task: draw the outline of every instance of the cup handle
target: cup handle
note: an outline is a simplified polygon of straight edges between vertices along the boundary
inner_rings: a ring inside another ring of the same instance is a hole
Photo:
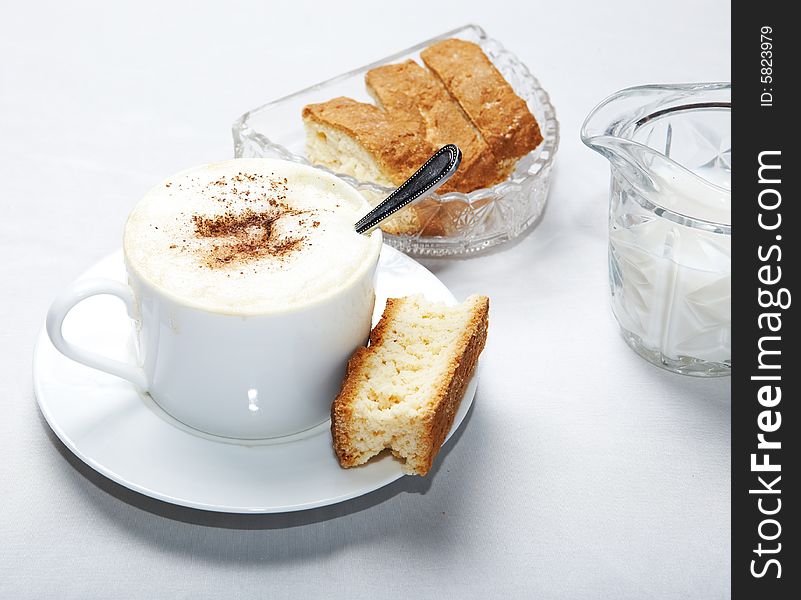
[[[90,367],[119,377],[131,382],[143,391],[147,391],[148,385],[144,370],[139,366],[105,357],[97,353],[81,348],[64,339],[62,332],[63,322],[68,313],[80,302],[95,295],[111,295],[123,300],[129,317],[136,318],[136,301],[133,291],[128,285],[109,279],[89,279],[75,282],[54,300],[47,314],[46,329],[50,339],[56,349],[69,358]]]

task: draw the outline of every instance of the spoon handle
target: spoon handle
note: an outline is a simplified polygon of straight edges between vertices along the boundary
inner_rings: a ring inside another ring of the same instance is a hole
[[[434,191],[447,181],[456,171],[460,163],[462,155],[460,150],[455,144],[447,144],[430,157],[414,174],[384,200],[370,211],[355,224],[356,233],[367,233],[371,231],[381,222],[396,212],[422,196]]]

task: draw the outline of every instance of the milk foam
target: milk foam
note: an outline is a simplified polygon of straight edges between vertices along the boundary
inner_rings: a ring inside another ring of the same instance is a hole
[[[337,178],[304,166],[266,159],[235,159],[185,171],[156,186],[136,205],[125,226],[124,249],[128,268],[152,285],[183,303],[219,313],[254,314],[288,310],[337,292],[370,268],[380,249],[380,233],[367,236],[356,233],[352,225],[371,208],[359,193]]]

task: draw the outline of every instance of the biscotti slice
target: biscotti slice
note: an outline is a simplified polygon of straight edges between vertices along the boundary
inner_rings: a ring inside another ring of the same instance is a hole
[[[431,72],[412,60],[401,63],[381,66],[367,71],[365,78],[367,90],[380,106],[390,113],[412,119],[422,119],[426,139],[432,147],[438,148],[450,143],[456,144],[462,150],[462,160],[458,171],[441,188],[441,192],[456,191],[466,193],[482,188],[489,187],[506,179],[510,171],[503,168],[477,130],[440,82]]]
[[[362,181],[367,181],[389,187],[395,187],[401,184],[419,168],[436,149],[426,143],[424,127],[420,119],[401,115],[391,115],[374,105],[363,103],[344,97],[339,97],[320,104],[310,104],[304,107],[302,114],[307,136],[306,143],[307,156],[312,163],[324,166],[335,172],[350,175]],[[415,233],[421,228],[414,211],[406,209],[399,212],[382,224],[382,229],[391,233]],[[382,197],[367,200],[381,201]]]
[[[500,161],[515,161],[538,146],[542,137],[537,121],[528,108],[525,101],[516,95],[512,87],[490,61],[479,46],[471,42],[457,39],[447,39],[430,46],[421,52],[421,57],[425,64],[439,78],[479,131]]]
[[[421,296],[388,299],[382,318],[371,333],[369,347],[358,348],[350,360],[342,389],[332,405],[332,433],[335,452],[342,467],[356,467],[386,449],[404,461],[403,472],[410,474],[425,475],[429,470],[452,425],[456,413],[486,340],[488,324],[488,297],[472,296],[457,306],[428,302]]]

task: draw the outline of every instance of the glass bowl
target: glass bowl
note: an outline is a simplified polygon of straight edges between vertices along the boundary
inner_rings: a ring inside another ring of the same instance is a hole
[[[302,108],[307,104],[322,102],[338,96],[346,96],[362,102],[372,102],[363,84],[366,71],[378,66],[413,59],[419,61],[419,51],[443,39],[458,38],[477,43],[521,98],[525,100],[538,122],[544,139],[536,149],[520,159],[509,179],[492,187],[476,190],[467,194],[451,192],[426,198],[423,227],[436,218],[447,235],[430,236],[420,233],[405,235],[384,235],[385,242],[413,256],[463,256],[482,251],[517,237],[534,223],[542,213],[547,199],[552,164],[559,140],[559,126],[548,95],[524,64],[476,25],[468,25],[425,41],[411,48],[266,104],[242,115],[233,125],[235,157],[275,157],[310,165],[305,155],[305,132],[301,117]],[[393,190],[342,174],[337,174],[374,201],[387,195]]]

